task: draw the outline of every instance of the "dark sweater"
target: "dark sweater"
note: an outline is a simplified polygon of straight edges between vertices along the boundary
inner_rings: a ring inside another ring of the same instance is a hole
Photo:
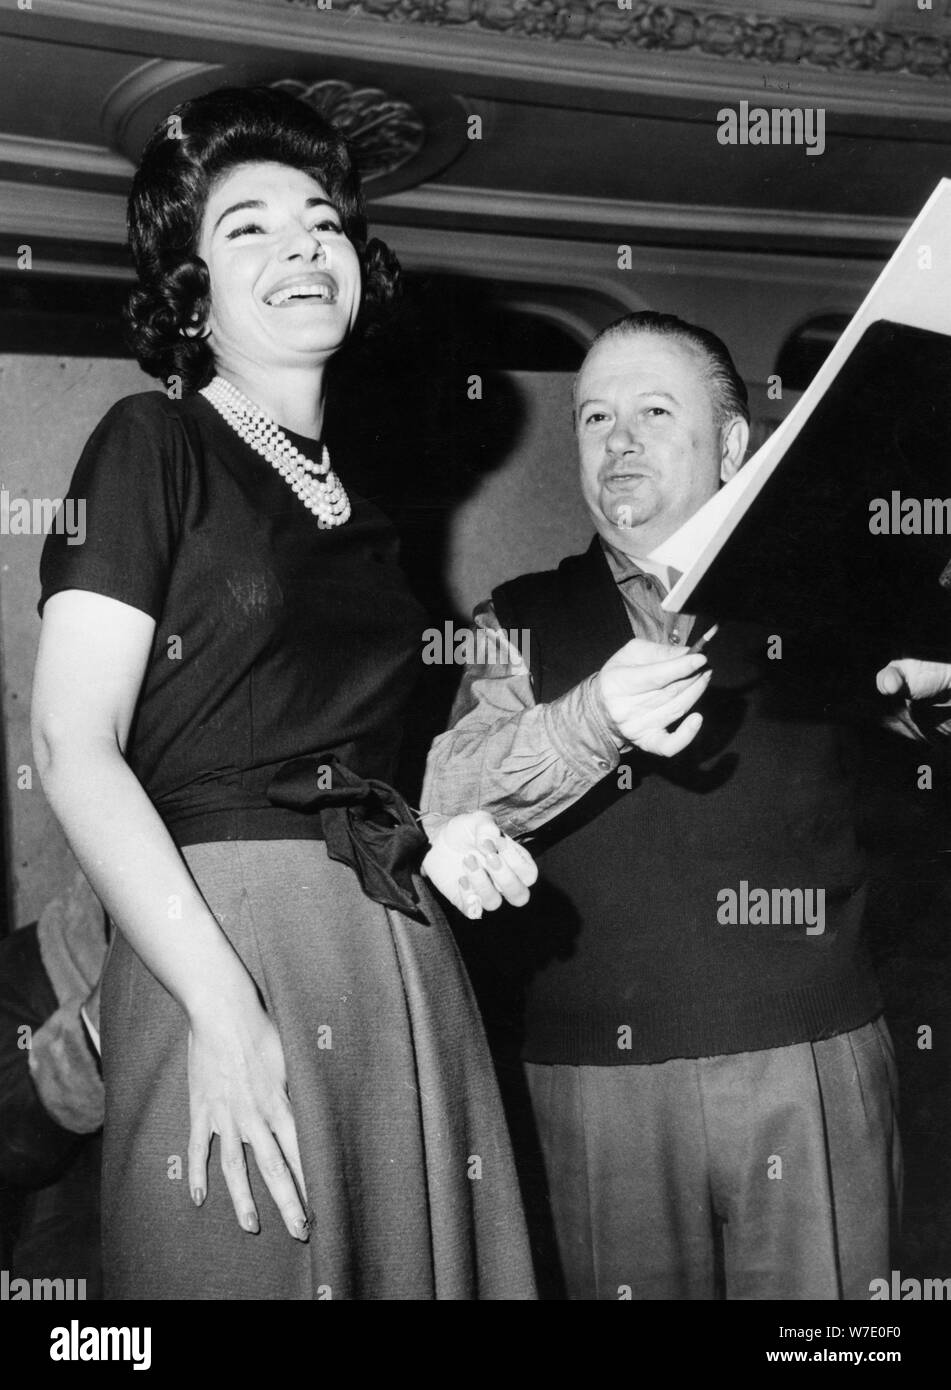
[[[509,926],[507,965],[524,984],[524,1058],[545,1063],[617,1065],[763,1049],[831,1036],[866,1023],[882,1010],[878,988],[859,937],[867,868],[854,831],[854,764],[848,728],[832,716],[830,692],[817,690],[814,659],[794,634],[785,634],[783,660],[768,659],[768,632],[751,624],[724,623],[708,650],[714,679],[703,701],[704,729],[693,745],[670,761],[634,752],[593,790],[543,829],[534,845],[543,875],[525,919]],[[502,627],[531,630],[531,673],[536,700],[551,701],[598,669],[632,634],[624,604],[597,539],[586,554],[566,559],[556,571],[524,576],[498,588],[492,598]],[[724,889],[742,896],[744,881],[749,892],[798,889],[824,892],[822,932],[782,907],[770,923],[725,923]]]

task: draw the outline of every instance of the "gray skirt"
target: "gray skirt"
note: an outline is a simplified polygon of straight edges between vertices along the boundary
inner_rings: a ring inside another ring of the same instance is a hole
[[[253,977],[281,1036],[313,1227],[307,1245],[290,1237],[246,1147],[249,1174],[262,1228],[256,1236],[240,1230],[220,1168],[217,1138],[212,1145],[207,1201],[197,1210],[189,1196],[187,1163],[189,1116],[185,1014],[120,936],[111,953],[103,984],[102,1030],[106,1099],[102,1201],[105,1297],[116,1299],[532,1299],[535,1295],[530,1253],[506,1127],[479,1015],[450,931],[434,905],[431,924],[418,924],[365,898],[351,869],[329,859],[322,841],[244,841],[193,846],[182,851],[203,896]]]

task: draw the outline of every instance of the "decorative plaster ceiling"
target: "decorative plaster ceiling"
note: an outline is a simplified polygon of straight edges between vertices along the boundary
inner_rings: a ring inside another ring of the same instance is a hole
[[[331,10],[401,25],[440,25],[469,31],[568,44],[586,42],[625,51],[695,54],[748,63],[809,65],[824,71],[900,74],[951,82],[951,38],[931,2],[914,8],[870,0],[843,0],[843,4],[822,6],[825,14],[810,14],[810,7],[760,3],[754,7],[727,1],[712,9],[697,5],[673,5],[646,0],[540,0],[536,3],[503,0],[333,0],[283,0],[289,6],[323,15]]]
[[[44,0],[34,8],[0,7],[0,265],[12,266],[23,240],[38,248],[50,273],[125,274],[123,203],[134,159],[149,127],[181,97],[224,81],[278,81],[333,99],[364,146],[372,222],[401,251],[472,271],[475,245],[492,245],[488,261],[512,263],[515,247],[534,243],[534,263],[585,267],[588,284],[617,278],[609,263],[621,243],[708,256],[741,252],[777,266],[782,257],[882,259],[940,178],[951,173],[951,5],[945,0],[920,10],[915,0],[724,0],[714,5],[608,0],[201,0]],[[821,159],[789,145],[738,149],[717,142],[718,111],[741,103],[824,110],[826,136]],[[480,117],[480,139],[468,139],[472,115]],[[524,258],[516,268],[523,279],[536,277]],[[365,117],[374,105],[371,151]]]
[[[102,105],[100,125],[106,143],[134,164],[151,130],[181,101],[222,86],[260,84],[278,87],[307,102],[337,124],[350,141],[369,197],[377,197],[424,182],[442,171],[465,146],[466,111],[456,99],[433,82],[398,74],[383,87],[378,73],[367,74],[348,67],[348,77],[341,76],[339,68],[310,59],[268,60],[227,66],[155,59],[130,71],[107,95]]]

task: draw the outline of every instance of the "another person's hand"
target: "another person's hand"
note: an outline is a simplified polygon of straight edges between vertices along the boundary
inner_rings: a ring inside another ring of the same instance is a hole
[[[251,1147],[259,1170],[290,1234],[302,1242],[308,1239],[308,1221],[302,1201],[306,1199],[296,1128],[287,1091],[284,1057],[277,1029],[256,999],[250,1007],[222,1009],[212,1019],[192,1020],[188,1041],[188,1073],[190,1097],[191,1129],[188,1152],[189,1184],[193,1201],[200,1207],[207,1192],[207,1162],[212,1135],[219,1135],[220,1164],[239,1224],[248,1232],[257,1233],[261,1222],[250,1187],[243,1144]]]
[[[484,810],[455,816],[435,826],[431,821],[427,828],[433,846],[423,860],[422,871],[440,892],[461,911],[473,919],[481,917],[484,910],[496,910],[504,900],[515,906],[523,906],[529,900],[529,889],[537,878],[537,868],[531,855],[515,841],[500,831],[491,815]]]
[[[100,1027],[100,1009],[101,987],[101,976],[82,1005],[83,1010],[89,1022],[98,1034]]]
[[[940,704],[951,702],[951,664],[907,658],[892,660],[876,674],[876,682],[879,692],[884,695],[898,695],[914,700],[933,700]]]
[[[613,733],[624,743],[650,753],[669,757],[679,752],[691,742],[701,728],[702,718],[698,713],[688,713],[707,688],[711,675],[705,654],[685,652],[683,648],[633,638],[605,663],[598,675],[598,685],[603,706]],[[683,717],[683,722],[671,732],[668,727]]]

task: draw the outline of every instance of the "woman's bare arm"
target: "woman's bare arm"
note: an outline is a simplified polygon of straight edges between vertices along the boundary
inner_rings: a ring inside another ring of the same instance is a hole
[[[190,1185],[196,1200],[204,1200],[208,1148],[212,1133],[220,1133],[222,1165],[240,1222],[251,1231],[258,1226],[246,1173],[241,1141],[251,1143],[263,1174],[291,1233],[302,1239],[305,1218],[288,1166],[304,1191],[293,1121],[286,1097],[279,1039],[261,1006],[253,981],[204,901],[163,822],[125,760],[124,752],[156,625],[146,613],[115,600],[86,591],[70,590],[53,595],[46,604],[34,682],[32,717],[35,759],[45,792],[79,862],[111,917],[155,976],[182,1006],[190,1029],[189,1066],[193,1129],[189,1146]]]

